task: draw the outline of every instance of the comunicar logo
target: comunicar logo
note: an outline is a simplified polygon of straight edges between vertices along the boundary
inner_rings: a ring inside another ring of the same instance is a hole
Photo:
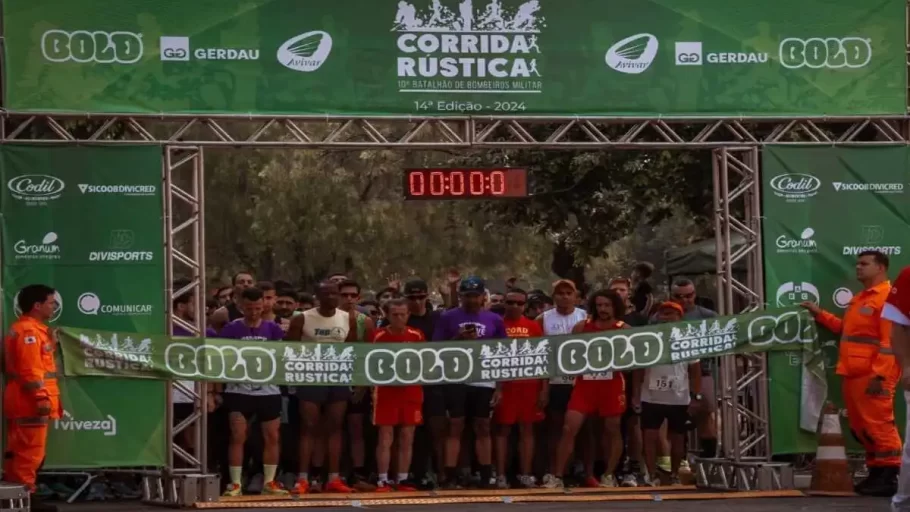
[[[643,33],[628,37],[619,41],[609,48],[605,56],[606,65],[617,71],[628,74],[640,74],[648,69],[656,56],[659,45],[658,39],[653,34]]]
[[[332,37],[325,31],[312,31],[297,36],[286,41],[277,51],[277,60],[284,66],[295,71],[306,72],[312,72],[318,70],[328,58],[331,51],[333,42]]]
[[[61,419],[55,420],[55,429],[66,431],[94,431],[99,432],[108,437],[117,435],[117,421],[115,417],[111,415],[106,415],[106,419],[98,420],[78,420],[69,412],[64,410]]]
[[[782,66],[791,69],[799,69],[804,67],[812,69],[855,69],[865,67],[870,63],[872,56],[872,45],[870,39],[857,37],[845,37],[843,38],[786,38],[781,41],[779,49],[779,59]]]
[[[801,202],[816,195],[821,187],[821,181],[817,178],[809,174],[795,173],[778,175],[772,178],[769,183],[776,196],[786,199],[789,202]]]
[[[49,30],[42,35],[41,44],[42,54],[46,60],[57,63],[67,62],[109,64],[132,64],[138,62],[143,56],[143,43],[141,34],[122,31],[91,31],[79,30],[75,31]]]

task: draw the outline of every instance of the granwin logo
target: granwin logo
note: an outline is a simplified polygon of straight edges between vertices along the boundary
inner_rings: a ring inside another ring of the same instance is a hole
[[[13,247],[15,254],[14,259],[18,261],[23,260],[55,260],[60,259],[60,246],[56,244],[59,236],[53,232],[48,232],[42,239],[41,244],[30,244],[27,240],[23,239],[16,242]]]
[[[656,56],[659,45],[658,39],[653,34],[643,33],[628,37],[614,44],[607,52],[605,56],[606,65],[617,71],[628,74],[640,74],[648,69]]]
[[[792,173],[794,174],[784,174],[776,176],[771,179],[769,184],[777,197],[783,198],[788,202],[803,202],[807,199],[815,196],[821,187],[821,181],[817,178],[808,174]]]
[[[328,58],[332,48],[332,37],[324,31],[312,31],[297,36],[286,41],[277,51],[277,60],[284,66],[295,71],[306,72],[312,72],[318,70]]]
[[[799,238],[793,238],[787,235],[781,235],[775,241],[778,254],[792,253],[799,254],[808,254],[818,252],[817,242],[813,239],[815,232],[811,227],[808,227],[800,234]]]

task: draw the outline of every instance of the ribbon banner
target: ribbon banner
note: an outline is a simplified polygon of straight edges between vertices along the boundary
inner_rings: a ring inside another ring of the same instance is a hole
[[[185,379],[265,385],[351,385],[356,386],[465,383],[561,377],[637,369],[725,355],[780,350],[814,352],[817,335],[814,322],[805,310],[792,308],[705,320],[663,324],[624,330],[540,338],[409,344],[267,342],[158,336],[64,327],[59,330],[66,376],[110,376],[155,379]]]

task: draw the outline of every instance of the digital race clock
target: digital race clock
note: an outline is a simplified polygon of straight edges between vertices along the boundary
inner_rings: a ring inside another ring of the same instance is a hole
[[[518,168],[477,169],[431,168],[429,169],[406,169],[404,179],[405,200],[487,199],[528,197],[527,170]]]

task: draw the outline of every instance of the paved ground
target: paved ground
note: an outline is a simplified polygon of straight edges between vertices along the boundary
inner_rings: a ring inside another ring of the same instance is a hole
[[[391,507],[375,507],[376,510],[419,512],[503,512],[506,507],[519,509],[524,512],[563,512],[567,510],[586,512],[609,510],[629,510],[669,512],[851,512],[886,512],[890,510],[888,499],[858,498],[808,498],[789,498],[767,499],[643,502],[569,503],[503,504],[480,504]],[[159,511],[163,509],[130,502],[120,503],[82,503],[60,506],[61,512],[142,512]],[[355,511],[354,507],[348,508],[335,507],[323,509],[306,508],[309,511]],[[238,509],[253,512],[264,512],[276,509]]]

